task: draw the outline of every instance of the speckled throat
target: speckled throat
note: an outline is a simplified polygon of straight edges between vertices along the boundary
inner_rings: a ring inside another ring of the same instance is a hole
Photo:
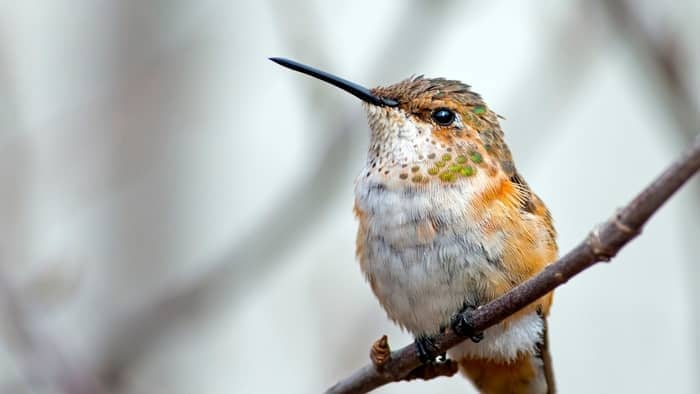
[[[422,185],[434,181],[449,183],[454,183],[461,179],[465,180],[474,176],[480,171],[484,171],[491,176],[495,176],[500,165],[498,161],[484,159],[488,154],[478,140],[478,132],[470,125],[458,118],[459,128],[450,133],[433,133],[429,125],[411,121],[411,116],[402,109],[387,108],[365,105],[372,134],[364,176],[385,184],[389,187],[400,184]]]

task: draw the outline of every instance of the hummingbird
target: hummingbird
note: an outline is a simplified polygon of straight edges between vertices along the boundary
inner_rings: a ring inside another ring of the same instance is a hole
[[[517,170],[500,125],[501,119],[470,86],[456,80],[414,76],[392,85],[370,89],[312,67],[284,58],[269,58],[278,64],[329,83],[361,99],[370,128],[370,143],[364,167],[356,179],[354,212],[359,222],[356,243],[356,254],[362,271],[371,289],[391,320],[414,335],[419,358],[426,364],[441,360],[431,339],[448,328],[457,331],[456,318],[463,311],[476,308],[502,295],[539,272],[557,259],[556,234],[549,211]],[[555,393],[555,388],[547,337],[547,318],[554,294],[550,293],[503,321],[448,350],[449,357],[458,363],[461,371],[480,392],[490,394],[514,394]]]

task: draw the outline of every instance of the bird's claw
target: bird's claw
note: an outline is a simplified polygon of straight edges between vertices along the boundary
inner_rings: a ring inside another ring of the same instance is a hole
[[[431,364],[436,362],[443,362],[446,358],[446,352],[438,353],[439,351],[432,338],[428,336],[419,336],[415,338],[415,345],[419,360],[424,364]]]
[[[483,332],[476,332],[471,321],[471,312],[476,309],[472,306],[465,306],[461,311],[452,317],[451,322],[451,330],[460,336],[469,338],[472,342],[477,343],[481,341],[484,337]]]

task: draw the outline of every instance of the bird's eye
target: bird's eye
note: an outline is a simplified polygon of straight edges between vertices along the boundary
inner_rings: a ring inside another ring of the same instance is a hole
[[[453,123],[456,117],[454,112],[451,110],[443,108],[435,110],[432,114],[432,119],[438,124],[443,126],[447,126]]]

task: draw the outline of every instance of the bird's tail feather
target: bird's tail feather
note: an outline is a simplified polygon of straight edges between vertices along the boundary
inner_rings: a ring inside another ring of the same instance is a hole
[[[482,394],[554,394],[556,390],[549,348],[546,320],[543,316],[544,324],[544,329],[541,341],[537,345],[537,350],[534,354],[530,353],[525,354],[514,360],[507,362],[502,362],[491,360],[467,358],[459,360],[460,369],[473,383]]]

